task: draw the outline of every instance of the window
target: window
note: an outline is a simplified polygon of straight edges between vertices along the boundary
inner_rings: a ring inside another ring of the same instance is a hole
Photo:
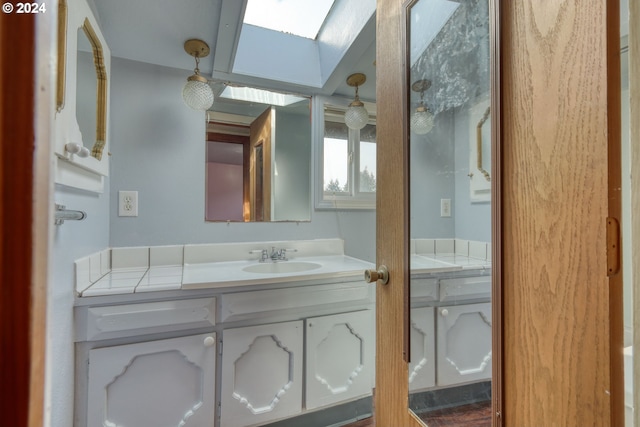
[[[376,128],[375,123],[367,124],[362,130],[351,130],[344,123],[344,109],[325,105],[323,119],[324,125],[320,155],[321,161],[319,167],[319,181],[323,187],[317,186],[319,196],[316,204],[318,208],[338,208],[371,209],[375,208],[376,174]]]
[[[244,23],[311,39],[315,39],[328,14],[335,0],[248,0],[245,14]]]

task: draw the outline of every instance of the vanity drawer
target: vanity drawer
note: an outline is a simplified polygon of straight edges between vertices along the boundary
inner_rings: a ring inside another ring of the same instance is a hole
[[[352,311],[352,307],[363,308],[374,301],[374,287],[367,285],[363,282],[350,282],[333,284],[317,285],[226,294],[222,296],[221,305],[220,321],[224,322],[255,319],[260,319],[277,314],[309,313],[310,310],[327,307],[329,312],[341,308]]]
[[[202,298],[200,299],[154,302],[96,307],[76,307],[76,341],[89,341],[134,336],[144,334],[174,331],[215,326],[216,298]]]
[[[426,302],[433,302],[438,301],[439,294],[438,279],[426,278],[414,279],[416,278],[411,278],[411,303]]]
[[[462,300],[491,299],[491,276],[479,276],[477,277],[471,277],[447,279],[440,280],[440,302],[456,302]]]

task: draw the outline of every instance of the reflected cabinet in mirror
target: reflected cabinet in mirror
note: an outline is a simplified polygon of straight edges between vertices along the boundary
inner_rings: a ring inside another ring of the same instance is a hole
[[[245,87],[234,86],[221,83],[211,83],[217,96],[211,110],[207,112],[205,220],[212,221],[244,222],[255,221],[309,221],[311,204],[311,137],[310,102],[309,98]]]
[[[470,412],[481,421],[478,425],[491,425],[492,320],[491,237],[491,113],[489,0],[416,0],[408,3],[406,10],[406,97],[410,183],[410,322],[409,407],[428,425],[442,414],[443,408],[460,421]]]
[[[59,10],[57,98],[57,111],[55,119],[56,139],[55,143],[56,165],[56,183],[97,192],[103,192],[103,177],[108,175],[109,170],[107,133],[109,97],[108,84],[110,65],[110,51],[91,10],[85,0],[66,0],[59,3]]]

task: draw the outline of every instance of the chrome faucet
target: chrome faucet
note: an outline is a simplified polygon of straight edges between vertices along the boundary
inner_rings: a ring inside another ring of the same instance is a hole
[[[278,249],[273,245],[270,252],[268,249],[254,250],[249,253],[261,253],[260,257],[259,262],[265,262],[269,260],[273,262],[289,260],[286,255],[287,251],[296,253],[297,249],[288,249],[282,248]]]

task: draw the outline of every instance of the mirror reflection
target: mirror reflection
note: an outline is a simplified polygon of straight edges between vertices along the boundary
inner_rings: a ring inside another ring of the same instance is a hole
[[[491,361],[492,355],[491,278],[491,138],[489,59],[489,0],[466,0],[458,2],[443,0],[416,0],[408,6],[408,39],[407,54],[410,66],[407,85],[410,156],[411,311],[410,316],[411,361],[409,368],[409,406],[427,425],[444,416],[462,425],[469,415],[479,421],[476,425],[491,425]]]
[[[212,85],[217,98],[207,115],[206,184],[205,217],[207,221],[310,221],[311,137],[310,104],[309,98],[246,87],[233,86],[215,81]]]
[[[97,118],[97,94],[98,80],[93,55],[93,49],[83,26],[77,30],[77,49],[76,108],[76,118],[81,132],[83,145],[88,149],[91,150],[96,139]]]
[[[83,145],[89,150],[92,157],[101,160],[106,142],[107,80],[107,76],[101,43],[88,19],[85,19],[83,26],[77,30],[76,74],[76,119],[81,135]]]

